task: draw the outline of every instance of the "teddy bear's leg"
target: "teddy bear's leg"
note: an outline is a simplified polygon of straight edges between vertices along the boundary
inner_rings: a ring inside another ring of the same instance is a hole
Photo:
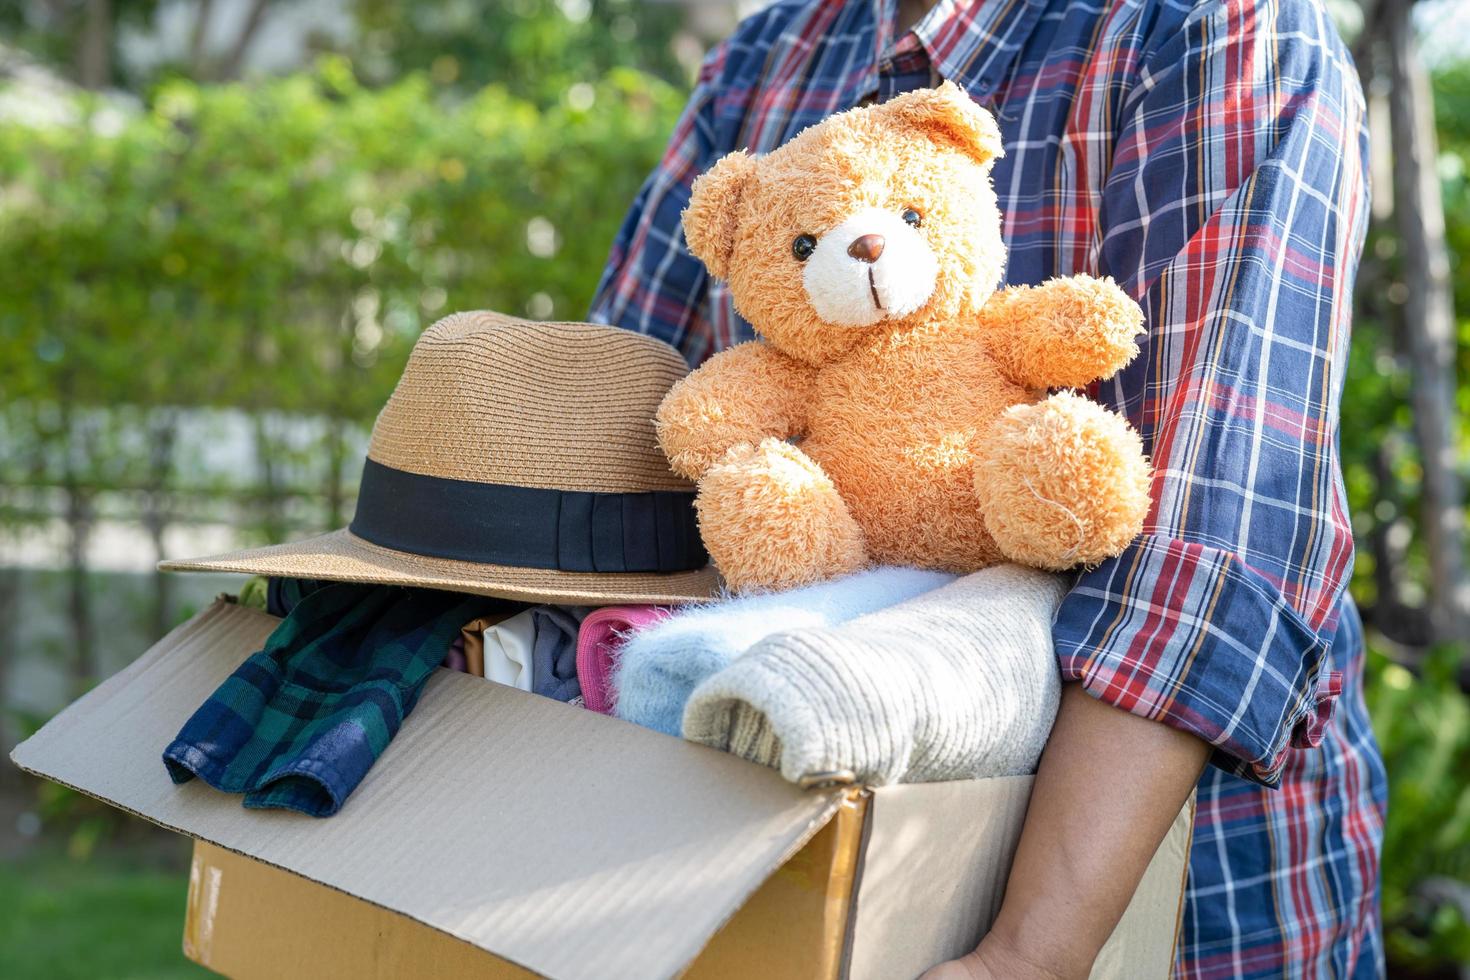
[[[868,562],[863,534],[829,477],[799,448],[783,441],[767,438],[759,444],[733,447],[700,481],[696,503],[702,537],[714,563],[732,589],[737,592],[791,588],[860,569]]]
[[[987,529],[1008,559],[1053,571],[1092,563],[1117,555],[1139,534],[1148,510],[1151,472],[1138,435],[1122,417],[1077,394],[1062,391],[1033,404],[1013,406],[998,419],[976,447],[975,487]]]

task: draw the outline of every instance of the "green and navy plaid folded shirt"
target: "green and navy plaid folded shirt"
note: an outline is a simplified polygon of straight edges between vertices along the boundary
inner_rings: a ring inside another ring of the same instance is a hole
[[[300,599],[258,652],[247,659],[191,717],[162,755],[173,782],[182,783],[197,776],[216,789],[243,794],[245,807],[294,809],[318,817],[336,813],[389,743],[413,707],[431,672],[442,662],[452,638],[492,600],[452,593],[343,583],[324,584]]]

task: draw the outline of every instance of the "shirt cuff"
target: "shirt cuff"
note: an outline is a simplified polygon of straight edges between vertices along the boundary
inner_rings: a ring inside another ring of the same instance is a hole
[[[1144,536],[1120,556],[1082,574],[1060,608],[1054,627],[1054,641],[1063,680],[1080,681],[1089,694],[1114,706],[1194,734],[1214,746],[1213,764],[1266,787],[1278,786],[1289,749],[1319,745],[1342,686],[1340,673],[1330,671],[1329,643],[1307,625],[1272,584],[1230,552],[1159,536]]]

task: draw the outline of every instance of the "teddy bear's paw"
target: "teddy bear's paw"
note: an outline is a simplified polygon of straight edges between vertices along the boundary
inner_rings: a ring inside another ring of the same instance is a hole
[[[1137,338],[1145,322],[1141,308],[1112,280],[1079,275],[1046,281],[1036,287],[1018,287],[1008,290],[990,315],[992,324],[1003,328],[997,351],[1009,364],[1016,379],[1032,387],[1069,387],[1086,385],[1095,379],[1111,377],[1138,354]]]
[[[1137,433],[1120,416],[1079,395],[1063,391],[1034,404],[1013,406],[1000,417],[978,447],[974,474],[976,491],[987,529],[1006,556],[1019,563],[1055,570],[1096,563],[1118,554],[1140,533],[1149,507],[1150,468]]]
[[[732,590],[740,592],[786,589],[856,571],[868,563],[863,535],[828,475],[800,449],[781,440],[765,439],[758,445],[742,445],[729,450],[718,464],[710,468],[700,482],[696,504],[702,536],[712,559]]]
[[[1139,305],[1110,278],[1097,279],[1082,274],[1060,281],[1065,284],[1069,302],[1064,305],[1076,324],[1075,355],[1087,380],[1111,377],[1139,353],[1137,339],[1144,327],[1144,315]]]

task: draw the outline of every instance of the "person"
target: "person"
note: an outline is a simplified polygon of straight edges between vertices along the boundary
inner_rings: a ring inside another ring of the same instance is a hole
[[[997,114],[1006,153],[993,170],[1009,253],[1006,281],[1024,285],[1075,272],[1112,276],[1145,308],[1147,333],[1135,362],[1088,394],[1130,419],[1156,466],[1145,533],[1119,558],[1078,573],[1053,627],[1065,689],[998,917],[974,953],[931,970],[929,978],[1082,977],[1113,928],[1172,819],[1194,790],[1197,810],[1175,973],[1182,977],[1378,976],[1384,971],[1377,889],[1386,781],[1362,696],[1364,645],[1360,617],[1345,590],[1354,554],[1337,447],[1354,275],[1366,228],[1366,113],[1352,63],[1319,0],[845,0],[782,0],[749,18],[709,55],[663,159],[637,196],[615,242],[591,311],[592,319],[652,334],[678,347],[692,364],[753,335],[721,285],[687,252],[679,225],[693,179],[730,150],[769,151],[828,114],[949,78]]]

